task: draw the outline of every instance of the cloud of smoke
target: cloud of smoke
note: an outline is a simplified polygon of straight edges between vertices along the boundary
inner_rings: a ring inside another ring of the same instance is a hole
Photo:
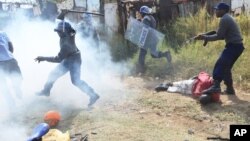
[[[50,97],[41,97],[35,96],[35,93],[42,89],[51,71],[56,67],[57,63],[52,63],[44,62],[38,63],[33,59],[39,56],[56,56],[59,51],[59,37],[53,30],[55,26],[55,23],[39,20],[30,20],[23,16],[18,15],[4,30],[8,35],[14,46],[14,55],[21,69],[23,77],[22,89],[23,93],[23,100],[18,99],[13,95],[16,104],[15,108],[12,104],[10,107],[3,96],[1,96],[2,101],[6,101],[0,103],[0,111],[1,113],[0,122],[5,124],[0,125],[1,132],[0,135],[0,140],[6,140],[10,141],[19,140],[24,140],[37,123],[43,122],[43,116],[46,111],[51,110],[57,110],[62,113],[64,119],[68,117],[69,111],[75,108],[85,108],[88,103],[88,96],[81,91],[71,83],[69,73],[58,79],[52,88]],[[126,63],[113,63],[110,54],[108,45],[104,42],[100,42],[99,48],[95,47],[95,43],[90,39],[83,39],[78,33],[76,36],[76,44],[81,51],[82,59],[82,74],[81,79],[88,83],[100,96],[100,100],[96,104],[97,106],[109,102],[120,101],[124,96],[124,87],[120,78],[123,75],[129,72]],[[13,137],[13,132],[16,133]]]

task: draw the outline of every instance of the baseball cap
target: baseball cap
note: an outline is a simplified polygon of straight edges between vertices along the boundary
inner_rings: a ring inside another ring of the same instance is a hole
[[[230,8],[230,7],[227,3],[221,2],[222,3],[218,3],[214,8],[214,9],[221,10],[229,10]]]

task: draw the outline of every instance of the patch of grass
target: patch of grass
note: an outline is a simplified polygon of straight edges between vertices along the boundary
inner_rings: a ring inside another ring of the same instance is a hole
[[[97,141],[111,140],[134,141],[148,141],[155,140],[159,141],[174,140],[184,140],[186,139],[196,141],[202,140],[200,136],[189,135],[187,131],[189,129],[183,128],[179,129],[179,127],[169,126],[170,122],[164,118],[162,118],[159,120],[157,115],[140,115],[133,113],[124,114],[122,111],[107,111],[102,109],[89,113],[85,113],[85,118],[81,118],[84,116],[82,115],[78,117],[82,117],[80,118],[76,117],[77,121],[75,119],[73,125],[80,125],[76,128],[69,132],[73,133],[76,131],[84,131],[84,133],[89,134],[89,139]]]
[[[221,111],[216,113],[214,115],[212,115],[221,121],[233,121],[238,124],[247,124],[247,120],[246,122],[245,117],[245,116],[241,114],[243,113],[238,112],[230,111],[232,112],[228,111]]]

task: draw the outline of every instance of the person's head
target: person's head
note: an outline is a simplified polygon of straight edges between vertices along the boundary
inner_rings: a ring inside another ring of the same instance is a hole
[[[222,17],[224,14],[229,12],[230,8],[231,7],[227,4],[223,2],[219,3],[213,8],[216,10],[216,16],[218,17]]]
[[[92,15],[87,13],[83,13],[82,17],[84,22],[89,25],[92,25]]]
[[[69,23],[65,21],[61,21],[56,25],[58,26],[54,29],[55,33],[56,31],[60,37],[64,37],[73,33],[75,33],[75,31],[70,24],[71,23]]]
[[[143,5],[145,6],[141,6],[139,11],[142,16],[144,17],[146,15],[151,14],[151,8],[148,8],[150,7]]]

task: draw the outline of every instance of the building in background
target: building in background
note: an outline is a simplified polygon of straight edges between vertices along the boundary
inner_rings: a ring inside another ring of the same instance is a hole
[[[163,25],[174,19],[178,17],[183,17],[191,15],[189,14],[194,14],[200,10],[202,8],[206,8],[209,14],[213,15],[214,13],[214,9],[213,9],[216,4],[220,2],[224,2],[230,5],[231,7],[231,13],[236,15],[241,13],[244,12],[249,13],[250,9],[250,0],[117,0],[117,2],[118,8],[117,6],[119,21],[119,26],[118,31],[123,34],[126,29],[127,21],[127,19],[131,16],[135,17],[135,14],[139,9],[142,5],[146,5],[152,8],[154,17],[157,19],[158,24],[162,24]]]

